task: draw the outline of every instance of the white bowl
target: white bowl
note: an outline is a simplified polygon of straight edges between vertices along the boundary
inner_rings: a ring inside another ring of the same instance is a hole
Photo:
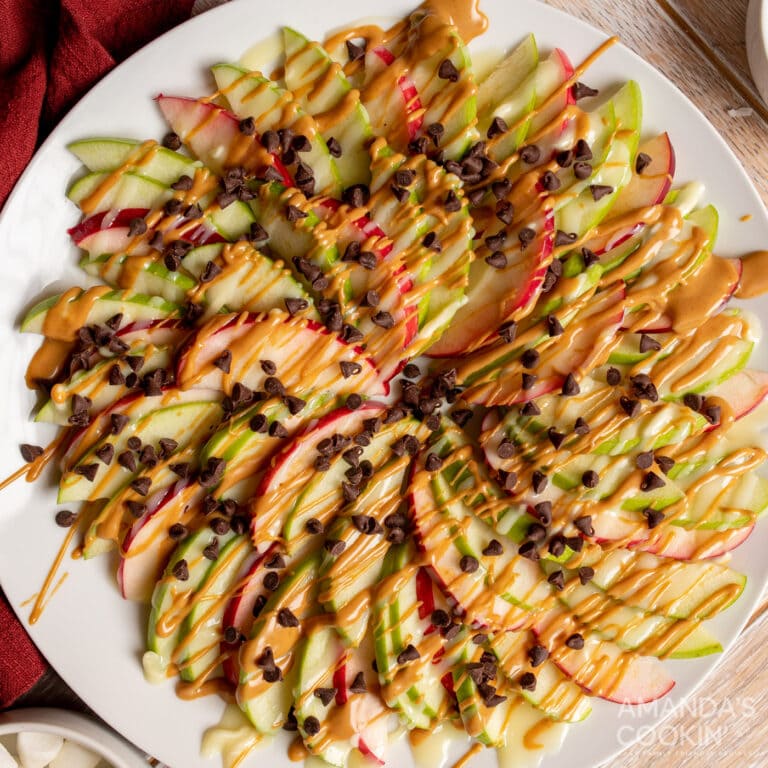
[[[148,768],[148,763],[143,755],[112,730],[83,715],[65,710],[48,708],[33,708],[0,713],[0,736],[14,735],[20,732],[33,732],[54,733],[75,742],[97,754],[113,768]]]
[[[746,34],[747,54],[754,81],[764,101],[768,104],[768,0],[751,0],[747,15]]]

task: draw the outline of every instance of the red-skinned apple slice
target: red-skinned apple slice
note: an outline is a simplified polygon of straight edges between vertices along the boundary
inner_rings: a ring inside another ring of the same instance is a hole
[[[574,618],[563,610],[554,610],[538,621],[534,629],[539,642],[547,648],[555,665],[588,693],[616,703],[637,705],[657,700],[674,688],[675,682],[663,664],[655,657],[641,656],[630,651],[624,651],[612,642],[603,641],[583,629]],[[565,640],[575,633],[582,635],[584,643],[582,650],[566,647]]]
[[[387,395],[388,386],[370,360],[357,348],[347,344],[315,322],[289,315],[277,309],[267,314],[242,313],[235,315],[216,315],[196,332],[180,355],[177,371],[177,381],[182,388],[210,388],[229,393],[237,381],[255,390],[261,390],[267,377],[260,364],[261,360],[271,360],[276,364],[278,378],[288,392],[299,396],[308,392],[332,392],[337,396],[353,393],[375,396]],[[359,372],[345,377],[340,366],[341,362],[359,365]],[[220,361],[225,354],[230,354],[230,362],[226,365]]]
[[[563,334],[555,338],[553,343],[540,350],[540,360],[536,370],[537,378],[533,386],[523,390],[520,374],[523,368],[514,360],[516,368],[511,372],[503,364],[492,380],[473,385],[464,390],[463,397],[469,402],[489,406],[500,405],[509,405],[526,402],[561,387],[570,372],[578,379],[586,372],[602,364],[610,351],[612,341],[624,318],[623,300],[627,294],[623,285],[616,285],[596,297],[587,308],[568,324]],[[459,380],[463,379],[463,372],[459,366]]]
[[[115,211],[104,211],[85,218],[72,228],[68,229],[68,233],[77,245],[86,237],[104,229],[127,227],[134,218],[144,218],[150,210],[145,208],[129,208]]]
[[[750,535],[754,527],[754,523],[742,527],[722,530],[688,529],[679,526],[667,525],[653,529],[648,529],[643,522],[628,519],[626,514],[604,511],[591,514],[594,531],[594,539],[599,542],[608,541],[624,541],[629,549],[643,551],[677,560],[707,559],[720,556],[742,544]]]
[[[423,124],[423,107],[415,84],[407,73],[402,73],[396,82],[402,98],[403,106],[405,112],[407,133],[409,141],[416,138]],[[388,67],[394,62],[396,57],[386,48],[378,45],[372,52]]]
[[[157,102],[168,123],[196,156],[217,173],[233,167],[243,167],[248,172],[262,175],[268,166],[274,166],[283,177],[282,182],[287,186],[294,186],[290,175],[277,156],[266,152],[257,133],[249,136],[240,131],[238,118],[231,112],[215,104],[188,98],[158,95]]]
[[[266,560],[277,551],[277,545],[273,544],[262,553],[255,552],[246,562],[242,570],[242,574],[237,583],[241,585],[227,604],[223,616],[222,625],[225,631],[231,626],[242,634],[247,636],[255,618],[253,612],[258,596],[266,593],[263,584],[263,566]],[[237,657],[237,649],[241,647],[239,643],[230,644],[225,641],[221,643],[224,657],[222,667],[225,677],[234,685],[239,684],[239,665]]]
[[[538,112],[532,119],[528,135],[534,135],[564,111],[568,105],[575,104],[572,87],[559,87],[551,101],[547,100],[537,104]],[[562,49],[556,48],[552,55],[552,60],[557,60],[560,67],[560,82],[565,83],[571,80],[575,71],[573,65],[568,56]]]
[[[629,184],[620,191],[611,210],[611,217],[619,216],[633,210],[640,209],[663,202],[671,188],[676,166],[675,152],[668,134],[665,132],[642,144],[638,150],[638,154],[642,153],[651,158],[650,164],[643,170],[642,174],[634,173]]]
[[[726,380],[711,390],[707,392],[707,397],[715,397],[725,400],[729,405],[736,419],[740,419],[750,413],[765,401],[768,396],[768,372],[751,369],[743,369]]]
[[[506,255],[510,260],[504,269],[493,268],[482,259],[477,259],[471,264],[466,304],[458,310],[450,325],[439,339],[428,351],[429,357],[455,357],[478,348],[494,337],[502,324],[512,319],[518,320],[529,312],[539,297],[553,249],[554,216],[551,209],[545,213],[542,230],[534,241],[524,250],[520,250],[519,243]]]
[[[281,489],[293,486],[297,477],[304,477],[313,472],[314,462],[318,454],[317,447],[319,443],[338,434],[349,435],[362,431],[365,419],[381,417],[386,411],[386,406],[368,400],[358,409],[339,408],[324,416],[315,423],[310,423],[303,433],[297,436],[279,453],[273,458],[271,467],[265,474],[255,494],[252,504],[252,531],[254,544],[258,547],[268,534],[263,527],[263,515],[259,514],[259,501],[268,498],[280,498]],[[276,536],[282,526],[282,521],[275,516],[267,514],[276,528],[271,533],[272,537]],[[268,513],[275,510],[265,510]]]
[[[128,600],[143,601],[149,598],[176,543],[168,534],[169,528],[175,523],[186,523],[197,514],[190,499],[200,491],[194,487],[190,480],[180,480],[169,487],[161,489],[146,500],[147,511],[130,528],[121,545],[121,558],[117,572],[117,579],[122,596]]]

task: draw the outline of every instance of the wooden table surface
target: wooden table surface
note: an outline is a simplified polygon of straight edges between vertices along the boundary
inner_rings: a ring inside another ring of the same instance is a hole
[[[745,25],[748,0],[543,0],[549,4],[578,17],[611,34],[618,34],[624,42],[674,82],[707,116],[739,158],[768,206],[768,107],[761,100],[749,74],[745,45]],[[764,599],[733,650],[690,703],[646,738],[601,768],[694,768],[766,768],[768,758],[768,665],[759,663],[768,642],[768,594]],[[84,708],[77,698],[52,671],[18,703],[23,706],[38,705]],[[216,5],[221,0],[197,0],[201,7]]]

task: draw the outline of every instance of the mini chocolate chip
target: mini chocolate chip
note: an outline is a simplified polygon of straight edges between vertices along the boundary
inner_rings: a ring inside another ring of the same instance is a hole
[[[519,154],[524,163],[532,165],[538,162],[541,157],[541,151],[537,145],[527,145],[520,150]]]
[[[522,390],[528,390],[532,389],[535,385],[538,379],[536,375],[528,373],[523,373],[521,378],[522,378]]]
[[[131,472],[135,472],[137,465],[136,459],[133,453],[129,451],[124,451],[119,454],[117,458],[118,464]]]
[[[610,367],[606,374],[606,380],[608,384],[612,386],[616,386],[620,384],[622,379],[621,373],[618,369],[614,367]]]
[[[385,329],[391,329],[395,323],[391,314],[384,311],[380,311],[372,316],[371,319],[374,324]]]
[[[588,515],[578,517],[574,521],[574,526],[582,533],[587,536],[594,536],[594,529],[592,523],[592,517]]]
[[[536,688],[536,677],[533,673],[529,672],[525,672],[520,676],[519,681],[520,686],[523,690],[534,691]]]
[[[512,223],[514,216],[514,208],[511,202],[505,200],[497,201],[495,216],[503,223],[508,225]]]
[[[189,578],[189,570],[187,561],[184,558],[175,563],[172,569],[172,574],[177,580],[182,581],[187,581]]]
[[[647,507],[642,511],[642,515],[646,518],[647,522],[648,528],[652,529],[656,527],[664,520],[665,516],[662,511]]]
[[[599,480],[599,476],[597,472],[593,470],[586,470],[582,475],[581,481],[584,486],[591,489],[597,487]]]
[[[449,413],[452,419],[458,426],[463,427],[469,422],[473,415],[471,410],[467,409],[459,408],[461,409],[455,409]]]
[[[519,546],[518,551],[519,555],[533,561],[538,561],[540,557],[536,542],[528,540],[524,542]]]
[[[488,641],[488,635],[484,633],[478,633],[472,636],[472,642],[476,645],[482,645]]]
[[[664,474],[668,475],[671,470],[675,465],[675,460],[670,457],[657,455],[655,458],[656,463]]]
[[[508,344],[513,342],[516,337],[518,328],[517,323],[513,320],[504,323],[499,327],[498,334],[504,342]]]
[[[165,134],[162,140],[163,146],[173,151],[178,150],[182,145],[180,137],[174,132],[169,132]]]
[[[366,47],[365,42],[361,45],[356,44],[349,39],[346,43],[346,48],[348,56],[350,62],[354,62],[364,58],[366,51]]]
[[[614,187],[607,185],[598,185],[594,184],[590,185],[590,189],[592,196],[595,201],[598,201],[614,192]]]
[[[573,537],[566,537],[565,541],[567,545],[575,552],[580,552],[583,548],[584,540],[577,536]]]
[[[324,526],[320,521],[315,518],[310,518],[305,525],[306,529],[310,534],[315,535],[320,534],[324,532]]]
[[[397,658],[397,662],[400,666],[416,660],[420,659],[420,654],[417,648],[413,644],[408,644],[405,649],[398,654]]]
[[[641,482],[640,487],[641,491],[646,492],[658,489],[665,486],[665,480],[654,472],[647,472]]]
[[[309,716],[304,719],[303,729],[308,736],[314,736],[318,734],[321,728],[320,722],[317,718],[313,716]],[[349,40],[348,43],[349,46]]]
[[[514,443],[509,438],[503,438],[497,448],[497,453],[500,458],[505,459],[511,458],[516,452]]]
[[[264,576],[263,583],[264,587],[269,591],[274,591],[278,588],[280,579],[278,575],[275,571],[271,571]]]
[[[342,198],[345,203],[354,208],[359,208],[367,205],[370,199],[370,189],[364,184],[356,184],[346,188],[343,192]]]
[[[562,386],[561,393],[565,396],[574,396],[580,394],[580,386],[574,375],[572,373],[568,373]]]
[[[441,609],[437,609],[431,612],[430,619],[431,623],[438,628],[447,627],[451,622],[450,618],[447,612]]]
[[[483,556],[489,556],[493,557],[503,555],[503,547],[500,541],[496,539],[492,539],[488,544],[482,551]]]
[[[108,374],[108,381],[111,386],[119,386],[125,384],[125,377],[120,368],[119,365],[115,364],[110,367]]]
[[[574,424],[574,431],[577,435],[582,436],[587,435],[590,431],[590,427],[583,417],[578,417]]]
[[[461,210],[461,201],[454,190],[450,190],[446,196],[443,206],[446,212],[452,213]]]
[[[433,472],[438,470],[442,468],[443,463],[442,459],[435,453],[429,453],[426,459],[425,464],[426,471]]]
[[[489,140],[505,133],[509,130],[507,123],[500,117],[497,116],[493,118],[487,131],[487,137]]]
[[[546,526],[550,524],[552,520],[552,502],[547,500],[537,503],[534,507],[534,514],[540,522]]]
[[[367,687],[365,681],[364,673],[361,671],[356,674],[356,675],[353,681],[349,687],[349,691],[354,694],[361,694],[367,692]]]
[[[93,482],[100,466],[95,463],[91,463],[77,466],[73,470],[75,474],[85,477],[89,482]]]
[[[232,358],[232,354],[230,350],[226,350],[213,361],[213,365],[220,369],[225,373],[229,373],[231,369]]]
[[[702,413],[710,424],[716,425],[721,422],[721,406],[710,404],[705,402],[705,404],[702,409]]]
[[[20,449],[21,455],[25,462],[30,463],[32,462],[44,453],[44,449],[40,446],[31,444],[21,444]]]
[[[635,169],[637,174],[641,176],[644,172],[652,162],[652,158],[646,153],[641,152],[636,156]]]
[[[521,413],[523,416],[530,417],[540,415],[541,411],[538,405],[533,401],[528,401],[523,405],[521,409]]]
[[[142,496],[146,496],[148,493],[152,482],[149,477],[138,477],[131,481],[130,487]]]
[[[324,688],[316,688],[313,692],[315,697],[319,699],[324,706],[328,706],[335,697],[337,693],[337,688]],[[298,620],[297,622],[295,626],[298,626]]]
[[[552,573],[548,576],[547,581],[558,590],[561,591],[564,589],[564,575],[562,570],[557,570]]]
[[[422,374],[418,366],[412,363],[408,363],[403,370],[403,375],[405,378],[414,379],[418,378]]]
[[[479,567],[479,563],[477,559],[470,555],[464,555],[461,559],[459,565],[462,572],[467,573],[473,573],[477,571]]]
[[[289,608],[281,608],[278,612],[277,619],[277,623],[284,628],[294,628],[299,626],[299,620]],[[335,688],[334,691],[333,695],[335,695]]]
[[[549,552],[555,557],[560,557],[565,552],[566,542],[565,537],[560,534],[555,534],[550,540],[548,547]]]
[[[701,411],[704,405],[704,397],[695,393],[686,393],[683,398],[683,403],[689,408],[697,412]]]
[[[96,456],[106,465],[108,465],[112,462],[114,455],[115,451],[114,446],[110,443],[106,443],[99,447],[95,452]]]
[[[459,78],[459,71],[450,59],[444,59],[440,64],[438,70],[438,77],[453,82],[457,82]]]
[[[592,151],[586,140],[582,138],[578,140],[574,148],[574,156],[576,160],[590,160],[594,157]]]
[[[288,431],[283,424],[279,421],[275,420],[269,426],[268,430],[268,434],[272,437],[280,439],[284,439],[288,437]]]
[[[561,187],[561,183],[556,174],[548,170],[540,177],[540,183],[543,189],[550,192],[555,191]]]
[[[648,469],[652,466],[653,462],[653,453],[654,452],[650,451],[638,453],[635,459],[636,468],[644,470]]]
[[[547,431],[548,438],[552,444],[555,449],[559,449],[565,439],[566,435],[557,431],[554,427],[550,427]]]
[[[573,166],[574,176],[579,180],[586,180],[592,175],[593,171],[592,165],[584,161],[576,161]]]
[[[577,650],[580,650],[584,648],[584,639],[582,635],[578,633],[574,633],[567,638],[564,644],[569,648]]]
[[[640,414],[641,408],[641,403],[637,400],[622,396],[619,401],[620,406],[630,418],[635,418]]]
[[[63,528],[68,528],[72,526],[77,519],[77,515],[73,512],[68,510],[61,510],[56,513],[55,518],[56,525]]]
[[[532,483],[533,489],[536,494],[543,492],[546,487],[548,483],[548,479],[546,475],[539,470],[537,470],[532,473]]]
[[[539,352],[534,349],[528,349],[521,355],[521,363],[525,368],[530,369],[534,368],[538,364],[540,357]]]
[[[646,334],[641,334],[639,346],[640,352],[643,353],[651,351],[659,351],[661,348],[661,342]]]
[[[504,269],[507,265],[507,258],[505,254],[501,251],[495,251],[484,259],[488,265],[497,269]]]
[[[324,547],[329,553],[335,557],[337,557],[343,553],[346,548],[346,544],[343,540],[335,539],[329,539],[324,543]]]
[[[584,585],[588,583],[594,576],[595,572],[593,568],[588,566],[583,566],[578,569],[578,573],[581,584]]]
[[[558,336],[562,334],[564,330],[558,318],[554,315],[548,315],[546,318],[547,329],[550,337]]]
[[[579,81],[572,86],[571,91],[574,99],[578,101],[584,98],[597,96],[599,94],[599,90],[590,87]]]
[[[572,232],[570,233],[558,229],[555,234],[554,245],[558,247],[569,245],[573,243],[578,239],[578,235]]]

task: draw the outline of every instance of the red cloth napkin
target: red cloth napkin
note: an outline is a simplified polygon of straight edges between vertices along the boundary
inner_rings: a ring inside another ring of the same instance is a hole
[[[0,0],[0,172],[0,208],[39,144],[67,111],[87,90],[117,63],[160,34],[189,17],[194,0]],[[36,683],[46,665],[0,593],[0,709],[8,706]]]

